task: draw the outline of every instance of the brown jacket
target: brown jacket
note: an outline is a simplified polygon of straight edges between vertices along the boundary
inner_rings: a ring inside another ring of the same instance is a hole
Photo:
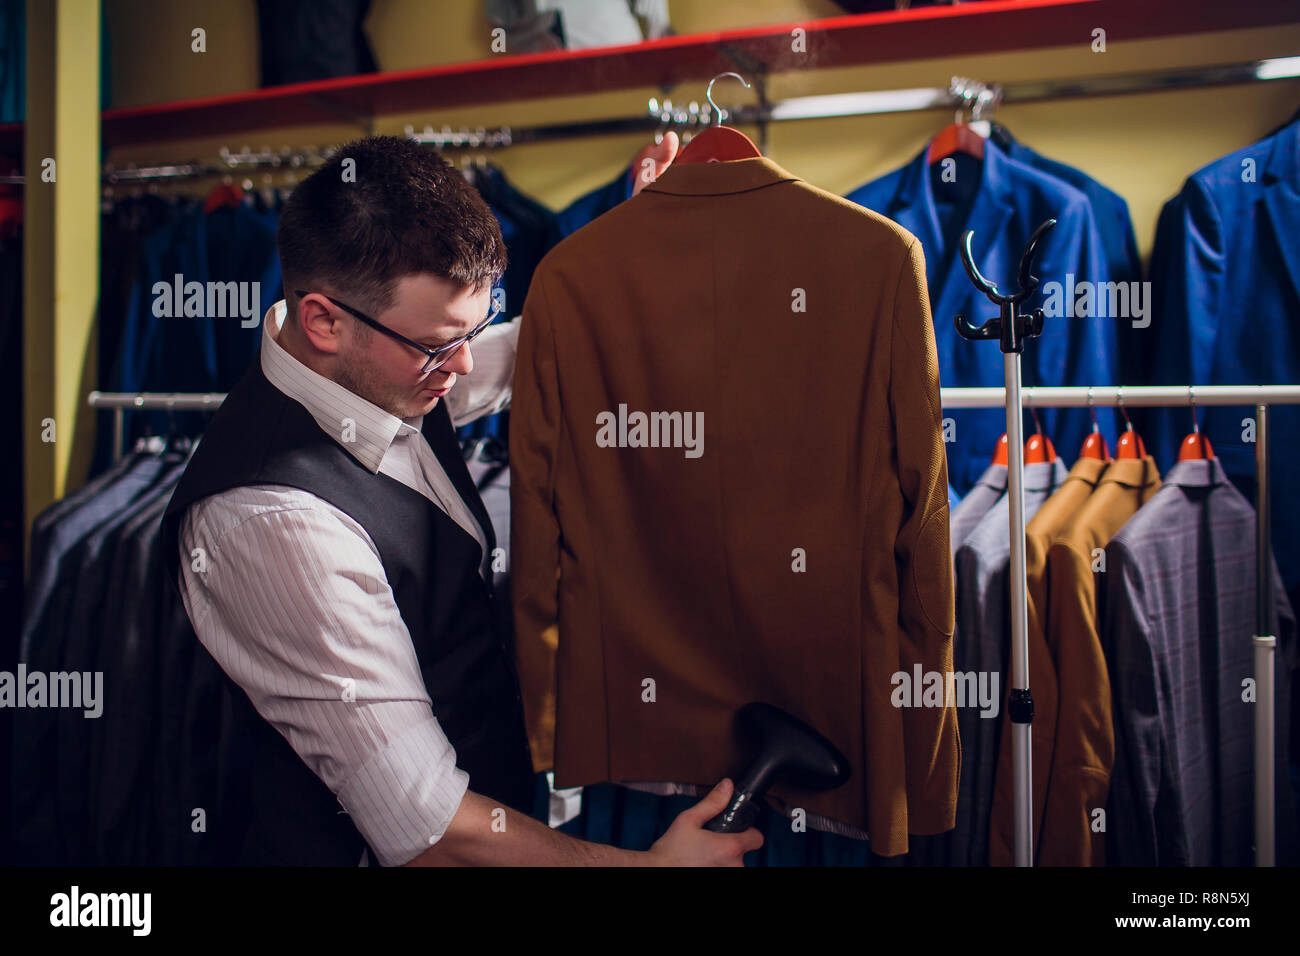
[[[1161,486],[1154,460],[1149,458],[1120,460],[1110,463],[1092,495],[1066,523],[1048,549],[1047,574],[1049,583],[1047,636],[1056,664],[1059,692],[1059,708],[1055,746],[1044,804],[1042,833],[1038,843],[1038,864],[1045,866],[1104,864],[1105,830],[1094,830],[1095,811],[1105,810],[1115,755],[1110,684],[1098,630],[1094,573],[1105,573],[1098,564],[1110,539]]]
[[[920,243],[896,223],[801,181],[765,157],[724,163],[672,165],[653,185],[557,245],[536,270],[523,312],[511,420],[512,582],[521,683],[536,769],[553,767],[558,788],[610,781],[672,781],[709,785],[738,770],[746,755],[733,736],[737,708],[756,699],[787,709],[828,736],[849,759],[852,780],[818,795],[777,786],[772,793],[787,804],[868,830],[874,852],[889,856],[907,851],[907,833],[933,834],[953,827],[959,756],[954,706],[894,706],[895,674],[952,670],[953,595],[937,360]],[[687,422],[702,426],[688,445]]]
[[[1049,648],[1045,627],[1048,606],[1047,551],[1054,538],[1092,494],[1107,466],[1104,462],[1083,457],[1076,462],[1062,486],[1046,500],[1026,525],[1027,619],[1031,692],[1034,704],[1031,741],[1034,856],[1041,839],[1044,808],[1055,743],[1059,710],[1059,688],[1054,657]],[[1003,721],[990,826],[989,863],[995,866],[1014,866],[1014,774],[1012,760],[1012,726],[1007,712]]]

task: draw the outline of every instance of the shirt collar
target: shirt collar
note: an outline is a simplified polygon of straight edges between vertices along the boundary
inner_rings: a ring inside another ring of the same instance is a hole
[[[1081,481],[1095,487],[1101,479],[1108,466],[1108,462],[1093,458],[1081,457],[1075,463],[1070,470],[1066,480]]]
[[[975,485],[982,485],[1000,493],[1005,491],[1008,483],[1008,466],[1003,464],[991,464],[980,477]]]
[[[744,192],[784,182],[795,182],[800,180],[765,156],[713,163],[674,163],[654,182],[644,188],[642,192],[652,192],[673,195],[718,195]]]
[[[1159,473],[1153,458],[1148,455],[1140,459],[1117,459],[1110,462],[1099,484],[1118,484],[1137,489],[1145,488],[1153,484],[1159,483]]]
[[[1024,490],[1030,492],[1050,492],[1060,486],[1065,480],[1067,476],[1067,470],[1062,460],[1058,457],[1049,463],[1037,463],[1024,465],[1023,472],[1024,476],[1023,485]]]
[[[1172,484],[1184,487],[1209,487],[1225,484],[1228,480],[1219,459],[1215,457],[1204,460],[1192,460],[1177,462],[1164,479],[1165,484]]]
[[[304,407],[324,432],[333,438],[360,463],[373,473],[377,472],[394,439],[400,435],[420,430],[423,418],[402,419],[392,415],[365,399],[307,367],[287,352],[276,340],[287,314],[287,303],[282,299],[271,306],[264,319],[261,353],[261,366],[264,375],[272,385]]]

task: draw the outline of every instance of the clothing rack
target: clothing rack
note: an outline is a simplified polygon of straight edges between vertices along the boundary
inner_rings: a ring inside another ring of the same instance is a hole
[[[89,393],[87,401],[92,408],[113,411],[112,427],[113,435],[112,460],[116,463],[122,459],[125,432],[124,425],[125,411],[130,410],[152,410],[183,411],[188,410],[215,411],[225,399],[225,393],[110,393],[95,390]]]
[[[407,125],[407,137],[446,150],[492,151],[516,145],[587,137],[676,130],[687,140],[694,132],[724,120],[731,126],[754,125],[759,129],[759,147],[766,153],[766,127],[771,122],[944,109],[965,109],[986,116],[998,104],[1182,90],[1300,77],[1300,57],[1284,57],[1178,70],[1151,71],[1003,85],[983,83],[970,78],[953,77],[948,87],[918,88],[797,97],[773,103],[766,102],[766,76],[756,71],[753,81],[760,104],[721,111],[716,118],[708,103],[649,99],[645,115],[533,126],[459,127],[425,128],[421,133]],[[267,146],[255,152],[244,146],[238,153],[222,147],[219,163],[189,162],[125,168],[104,167],[103,185],[173,181],[232,174],[238,170],[271,170],[309,168],[324,162],[336,147],[273,150]],[[25,184],[25,176],[0,176],[0,184]]]
[[[1300,385],[1260,386],[1027,387],[1019,390],[1020,407],[1091,407],[1254,406],[1256,423],[1256,623],[1254,636],[1256,696],[1254,748],[1255,841],[1257,866],[1275,865],[1275,669],[1276,635],[1269,634],[1272,605],[1268,406],[1300,404]],[[1007,403],[1007,388],[941,388],[941,405],[946,408],[1002,408]],[[1017,865],[1028,865],[1021,861],[1021,826],[1016,826]],[[1032,841],[1030,834],[1022,857],[1027,862]],[[1022,775],[1027,784],[1029,777],[1027,752]]]
[[[1255,715],[1254,760],[1256,865],[1273,866],[1275,859],[1275,673],[1276,635],[1268,634],[1272,607],[1269,478],[1269,445],[1268,410],[1271,405],[1300,405],[1300,385],[1273,385],[1265,386],[1149,386],[1034,387],[1018,388],[1019,407],[1095,407],[1254,406],[1256,422],[1257,529],[1256,570],[1256,625],[1253,639],[1257,696]],[[91,407],[114,412],[114,460],[120,460],[125,410],[215,410],[225,398],[224,393],[113,393],[94,391],[87,397]],[[945,408],[1006,408],[1008,390],[1003,387],[940,388],[941,405]],[[1019,819],[1016,831],[1017,861],[1028,860],[1032,837],[1023,846]],[[1029,780],[1028,751],[1016,760],[1017,780]],[[1023,686],[1027,689],[1027,661]],[[1026,806],[1024,822],[1029,820]]]

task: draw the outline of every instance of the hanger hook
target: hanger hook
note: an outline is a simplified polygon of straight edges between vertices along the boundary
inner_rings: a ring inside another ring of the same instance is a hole
[[[1116,398],[1117,406],[1126,426],[1126,431],[1133,431],[1132,423],[1123,404],[1123,386],[1117,386]]]
[[[718,118],[718,125],[722,125],[722,121],[725,115],[725,111],[720,108],[713,99],[711,93],[714,84],[720,79],[726,77],[733,77],[740,81],[746,89],[750,89],[751,85],[739,74],[735,72],[728,71],[714,76],[709,82],[706,89],[706,99],[707,99]]]
[[[1189,386],[1189,402],[1192,420],[1192,434],[1199,434],[1199,429],[1195,397],[1195,385]]]
[[[1043,433],[1041,422],[1037,413],[1035,406],[1031,405],[1027,406],[1035,425],[1035,433],[1041,437]]]
[[[1095,435],[1100,432],[1098,421],[1093,401],[1093,386],[1089,386],[1087,390],[1087,403],[1092,425],[1092,431]]]

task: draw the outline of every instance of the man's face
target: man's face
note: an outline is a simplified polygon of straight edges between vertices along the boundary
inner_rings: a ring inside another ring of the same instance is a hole
[[[462,345],[445,363],[426,373],[421,372],[427,356],[345,314],[344,322],[351,324],[350,334],[339,352],[335,381],[398,418],[408,418],[427,414],[454,385],[460,375],[469,374],[473,367],[470,344]],[[398,333],[428,348],[439,348],[469,333],[487,317],[491,303],[491,288],[486,286],[478,292],[437,276],[419,274],[399,279],[393,307],[370,317]]]

